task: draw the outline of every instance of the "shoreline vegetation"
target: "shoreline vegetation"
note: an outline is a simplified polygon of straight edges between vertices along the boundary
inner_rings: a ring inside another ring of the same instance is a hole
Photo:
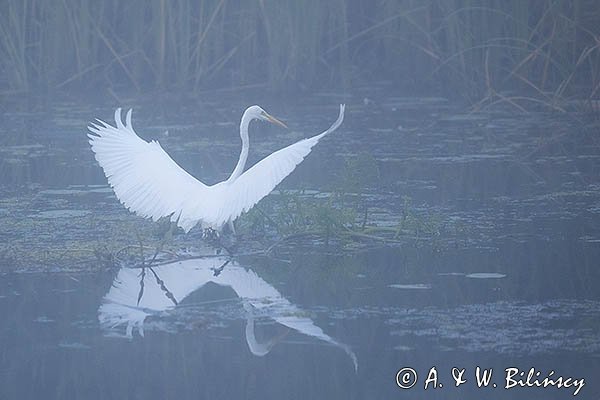
[[[408,93],[428,92],[461,99],[477,109],[501,103],[522,111],[541,106],[564,112],[572,100],[596,109],[600,92],[600,9],[596,2],[583,0],[531,1],[414,0],[402,1],[335,0],[324,2],[313,0],[298,1],[164,0],[143,1],[7,0],[0,5],[0,97],[16,94],[99,91],[147,93],[157,91],[193,92],[218,88],[261,87],[274,92],[295,92],[326,88],[342,90],[384,78]]]
[[[6,0],[0,4],[0,105],[14,96],[90,94],[116,97],[126,92],[140,97],[155,92],[194,94],[204,91],[258,88],[272,94],[294,95],[322,89],[342,93],[383,81],[403,95],[433,94],[465,102],[475,111],[500,106],[521,112],[542,108],[549,111],[590,111],[600,116],[600,8],[595,1],[447,0],[406,1],[364,0],[299,1],[287,0],[204,0],[98,1],[86,0]],[[328,193],[309,193],[302,191],[279,191],[240,219],[240,232],[263,240],[256,245],[264,254],[277,252],[296,239],[353,252],[375,244],[394,246],[427,244],[433,250],[464,242],[470,228],[443,216],[416,209],[408,196],[395,213],[384,213],[368,202],[369,184],[378,183],[378,161],[367,154],[346,159],[346,173]],[[154,226],[122,211],[95,216],[91,213],[51,214],[40,211],[27,218],[13,219],[23,208],[23,197],[2,198],[4,232],[29,232],[20,239],[0,248],[0,264],[11,265],[17,270],[31,266],[56,266],[90,261],[103,268],[111,265],[128,255],[141,262],[156,258],[151,251],[165,237],[164,225]],[[544,138],[528,158],[545,146],[560,142],[563,132]],[[63,229],[65,246],[57,248],[52,233]],[[176,239],[165,242],[167,247],[191,242]],[[582,124],[592,130],[597,126],[597,120]],[[56,202],[58,213],[69,203]],[[26,144],[24,129],[19,144]],[[89,237],[90,230],[100,236]]]

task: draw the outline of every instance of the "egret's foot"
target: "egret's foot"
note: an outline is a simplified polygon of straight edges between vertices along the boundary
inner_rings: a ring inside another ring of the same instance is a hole
[[[213,272],[213,276],[217,277],[218,276],[219,276],[225,267],[229,264],[231,260],[226,260],[221,266],[217,268],[211,268],[211,269]]]
[[[222,253],[222,249],[226,251],[228,255],[232,256],[237,246],[237,241],[235,235],[227,235],[215,230],[211,228],[204,228],[202,235],[202,239],[212,246],[216,249],[216,254],[220,255]]]
[[[202,239],[207,241],[207,242],[211,243],[219,239],[220,235],[218,231],[214,229],[209,227],[210,228],[204,228],[202,234]]]

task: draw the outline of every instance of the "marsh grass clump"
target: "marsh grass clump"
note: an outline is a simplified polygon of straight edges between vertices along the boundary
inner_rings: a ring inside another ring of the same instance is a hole
[[[379,173],[375,159],[369,153],[361,153],[355,157],[347,158],[332,192],[318,192],[303,190],[290,191],[280,190],[265,199],[256,207],[243,217],[242,224],[255,234],[266,234],[269,228],[273,230],[281,237],[292,235],[305,234],[325,235],[327,239],[331,236],[353,228],[359,221],[359,215],[364,215],[367,211],[362,193],[368,188],[378,183]]]
[[[474,2],[470,0],[388,1],[382,0],[280,1],[176,0],[133,1],[34,1],[7,0],[0,3],[0,92],[102,89],[115,96],[117,92],[150,91],[167,88],[182,91],[220,88],[260,87],[279,91],[353,87],[382,79],[389,80],[397,87],[426,92],[436,91],[450,97],[461,96],[478,109],[504,104],[521,111],[540,106],[562,111],[568,110],[572,101],[597,101],[600,93],[600,9],[597,2],[584,0],[512,1]]]
[[[438,214],[416,213],[408,196],[400,216],[390,213],[388,219],[384,225],[379,224],[371,219],[370,213],[362,195],[350,196],[344,193],[318,194],[308,194],[303,190],[293,192],[282,192],[270,196],[240,219],[241,233],[249,237],[270,239],[279,242],[306,237],[320,240],[327,244],[334,240],[343,246],[355,244],[359,242],[376,242],[382,244],[407,243],[406,241],[439,239],[448,230],[450,223]]]
[[[386,244],[403,243],[407,240],[438,239],[448,230],[449,223],[440,215],[421,212],[417,212],[409,197],[405,196],[402,209],[399,213],[385,212],[388,216],[385,225],[377,222],[371,217],[377,207],[367,193],[378,184],[379,171],[375,160],[370,154],[361,154],[345,161],[345,165],[333,192],[319,192],[304,190],[289,191],[281,190],[265,198],[253,209],[241,218],[240,226],[243,234],[254,237],[270,238],[277,244],[292,239],[307,237],[320,240],[327,245],[334,241],[343,246],[352,246],[361,242],[374,242]]]
[[[415,213],[411,198],[408,196],[403,196],[403,201],[402,214],[397,224],[394,238],[398,238],[402,235],[413,235],[417,237],[425,236],[426,237],[437,237],[441,235],[443,228],[443,219],[441,215],[437,214],[420,215]]]
[[[320,235],[339,230],[353,223],[356,219],[356,211],[351,208],[341,206],[338,195],[329,193],[316,196],[305,191],[288,191],[282,190],[265,199],[256,207],[243,216],[240,224],[243,230],[254,235],[266,235],[283,237],[300,233]]]

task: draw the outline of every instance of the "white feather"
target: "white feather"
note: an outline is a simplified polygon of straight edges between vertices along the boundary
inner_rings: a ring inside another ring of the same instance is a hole
[[[133,129],[131,122],[131,109],[127,112],[125,125],[122,120],[120,108],[115,111],[115,121],[116,127],[99,120],[88,127],[92,134],[88,134],[90,144],[95,155],[118,199],[130,210],[141,216],[155,220],[168,216],[187,232],[197,224],[219,230],[228,222],[232,221],[251,208],[274,189],[306,157],[321,138],[339,127],[343,120],[345,106],[341,104],[338,118],[330,128],[320,134],[300,141],[275,152],[260,161],[238,177],[210,186],[204,184],[189,174],[172,159],[156,141],[147,142],[139,137]]]

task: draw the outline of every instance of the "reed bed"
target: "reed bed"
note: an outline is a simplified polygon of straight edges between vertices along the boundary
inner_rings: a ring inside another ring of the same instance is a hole
[[[103,0],[3,0],[0,5],[0,93],[40,91],[85,91],[114,88],[144,92],[164,89],[187,92],[203,89],[260,85],[273,90],[310,90],[323,87],[342,89],[386,79],[406,91],[459,95],[478,107],[504,102],[522,108],[539,103],[562,110],[568,100],[594,101],[600,93],[600,4],[592,0],[491,0],[485,1],[463,0],[202,0]]]

